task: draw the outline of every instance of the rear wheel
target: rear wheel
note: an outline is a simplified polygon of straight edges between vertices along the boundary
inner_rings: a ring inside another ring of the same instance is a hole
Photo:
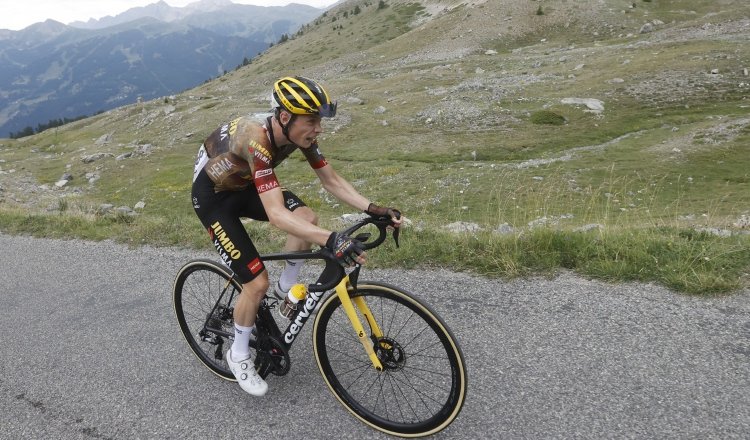
[[[378,430],[394,435],[416,437],[434,434],[449,425],[460,412],[466,396],[467,381],[465,364],[458,344],[449,329],[435,313],[408,293],[392,286],[361,282],[352,297],[363,297],[383,335],[376,338],[371,327],[369,334],[373,348],[384,368],[381,372],[376,371],[355,333],[338,297],[334,294],[323,304],[314,323],[313,336],[313,348],[319,368],[329,388],[341,403],[357,418]],[[368,331],[367,320],[358,312],[362,322]]]
[[[225,359],[225,353],[232,343],[234,335],[233,312],[235,302],[241,291],[241,286],[226,268],[210,260],[196,260],[188,263],[179,270],[173,288],[173,300],[174,308],[180,328],[190,348],[206,367],[224,379],[235,380]]]

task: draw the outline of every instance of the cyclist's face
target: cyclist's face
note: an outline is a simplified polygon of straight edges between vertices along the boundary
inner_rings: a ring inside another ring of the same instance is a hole
[[[309,148],[312,144],[316,142],[318,135],[323,132],[321,122],[321,117],[313,115],[299,115],[292,124],[289,131],[289,139],[297,145],[303,148]]]

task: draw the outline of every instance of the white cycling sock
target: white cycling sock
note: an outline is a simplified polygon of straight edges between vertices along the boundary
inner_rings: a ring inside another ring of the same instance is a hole
[[[235,324],[235,336],[233,344],[231,348],[232,359],[236,362],[240,360],[245,359],[249,356],[250,352],[249,345],[250,336],[254,330],[255,326],[247,327]]]
[[[279,285],[282,290],[286,292],[296,283],[300,270],[303,265],[305,260],[298,259],[296,260],[286,260],[286,264],[284,269],[280,277],[279,281]]]

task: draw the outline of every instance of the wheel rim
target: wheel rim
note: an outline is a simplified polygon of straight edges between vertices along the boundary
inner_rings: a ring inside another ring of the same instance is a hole
[[[330,305],[324,307],[314,332],[316,352],[320,369],[333,393],[354,415],[375,428],[400,435],[419,436],[440,431],[453,420],[462,406],[465,393],[465,370],[459,349],[451,343],[452,336],[429,310],[394,292],[384,293],[379,289],[368,289],[361,286],[357,294],[366,296],[368,304],[385,336],[373,342],[373,348],[384,367],[383,373],[376,372],[351,328],[351,324],[343,311],[338,298],[332,298]],[[321,325],[326,331],[318,330]]]

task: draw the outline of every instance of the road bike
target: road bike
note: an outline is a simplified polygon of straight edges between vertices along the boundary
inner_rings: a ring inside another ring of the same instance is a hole
[[[384,283],[359,280],[361,266],[357,265],[352,269],[343,268],[328,249],[261,255],[263,261],[294,259],[323,260],[325,266],[316,282],[306,286],[307,294],[289,320],[283,319],[281,329],[272,313],[283,301],[267,294],[261,302],[256,321],[256,334],[249,344],[256,351],[255,365],[261,377],[287,375],[291,365],[289,351],[303,327],[313,317],[312,348],[318,366],[329,389],[342,405],[359,420],[379,431],[402,437],[420,437],[440,432],[456,419],[465,401],[467,390],[467,374],[463,355],[458,343],[446,324],[429,306],[412,294],[398,287]],[[198,259],[187,263],[178,271],[173,288],[174,308],[180,328],[190,348],[203,364],[220,377],[231,381],[235,379],[226,362],[226,352],[234,338],[233,309],[243,286],[227,266],[210,260]],[[365,250],[376,248],[385,241],[391,224],[391,218],[369,216],[341,232],[361,242]],[[398,247],[398,229],[394,229],[392,235]]]

